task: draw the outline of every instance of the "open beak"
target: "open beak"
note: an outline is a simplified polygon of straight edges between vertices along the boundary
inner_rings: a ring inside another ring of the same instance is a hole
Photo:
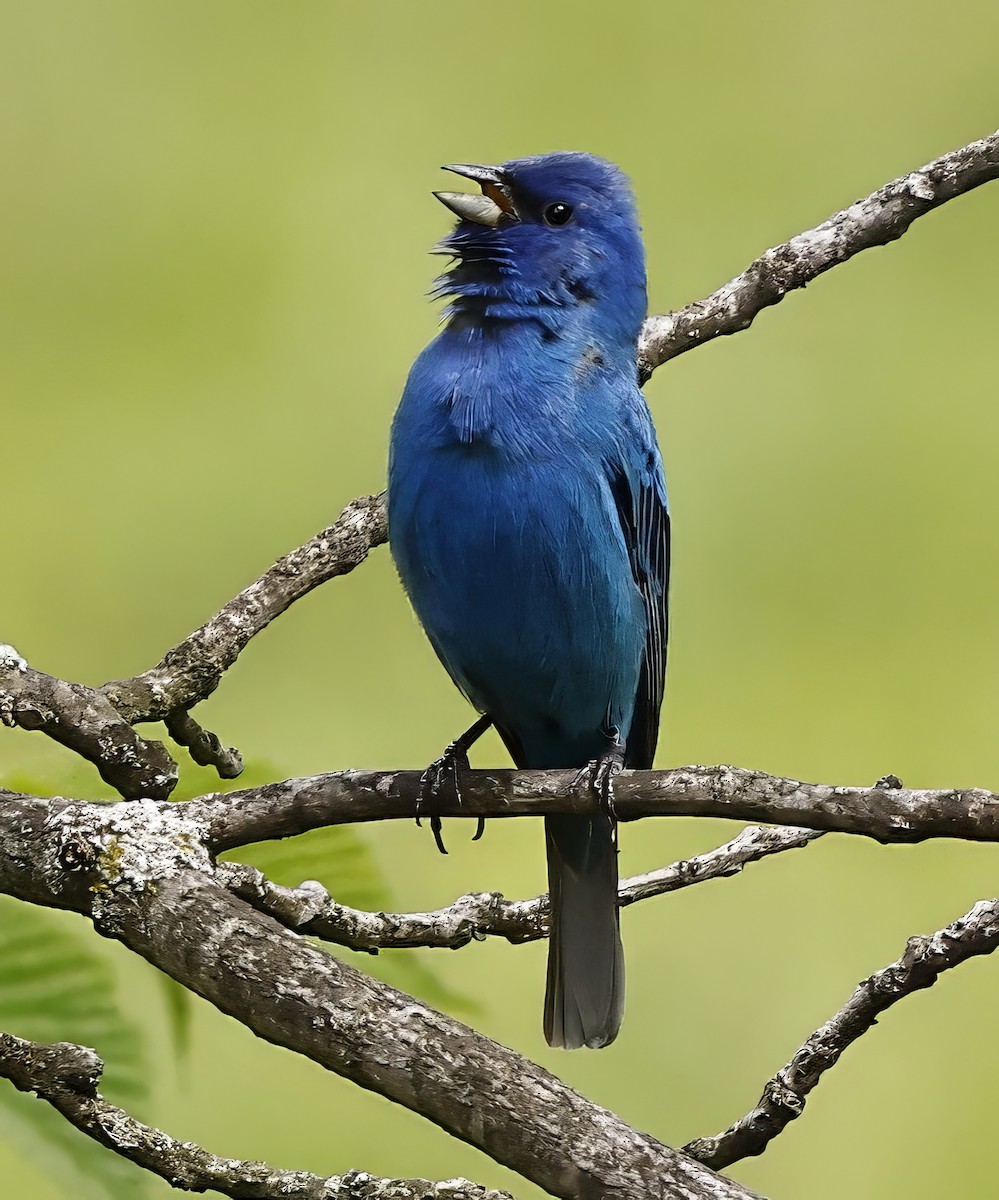
[[[508,180],[504,172],[499,167],[470,164],[454,164],[441,168],[479,183],[482,191],[481,195],[467,193],[439,192],[433,193],[446,207],[460,218],[483,225],[497,227],[504,217],[515,220],[520,218],[512,198]]]

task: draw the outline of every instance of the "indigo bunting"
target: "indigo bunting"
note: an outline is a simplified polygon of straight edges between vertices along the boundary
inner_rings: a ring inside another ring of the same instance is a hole
[[[669,524],[664,474],[651,415],[638,386],[635,350],[646,309],[644,252],[631,187],[616,166],[586,153],[553,153],[492,166],[458,165],[445,168],[480,185],[481,193],[434,193],[460,220],[436,249],[455,260],[435,286],[436,295],[450,298],[445,327],[413,365],[392,429],[388,497],[390,547],[404,588],[443,666],[481,717],[435,766],[457,768],[475,737],[493,723],[518,768],[584,768],[579,777],[600,799],[591,815],[552,815],[544,819],[552,913],[544,1028],[550,1046],[606,1046],[617,1035],[623,1014],[624,970],[617,904],[617,845],[612,803],[612,776],[624,766],[648,769],[653,761],[665,675]]]

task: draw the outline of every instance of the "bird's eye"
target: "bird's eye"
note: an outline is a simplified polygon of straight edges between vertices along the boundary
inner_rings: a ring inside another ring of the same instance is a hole
[[[571,206],[563,202],[556,202],[546,207],[543,214],[545,220],[548,225],[557,227],[567,224],[571,219],[573,214],[573,210]]]

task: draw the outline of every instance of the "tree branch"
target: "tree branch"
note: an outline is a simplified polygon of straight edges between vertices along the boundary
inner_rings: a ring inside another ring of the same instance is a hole
[[[348,573],[365,560],[370,549],[384,543],[387,538],[386,512],[382,495],[372,495],[356,498],[345,507],[335,523],[280,559],[186,639],[166,653],[155,667],[130,679],[107,683],[100,689],[129,722],[163,720],[178,708],[187,709],[209,696],[252,638],[295,602],[329,579]]]
[[[222,778],[236,777],[243,769],[240,755],[190,718],[187,710],[210,695],[250,640],[291,604],[330,578],[347,573],[363,562],[370,549],[386,541],[386,515],[382,496],[365,496],[350,502],[333,525],[278,561],[185,640],[170,650],[154,668],[129,679],[112,681],[99,687],[67,682],[34,669],[10,646],[0,646],[0,723],[41,731],[96,765],[103,779],[126,799],[166,799],[178,781],[177,766],[163,744],[141,737],[130,727],[141,722],[164,721],[173,739],[190,749],[194,762],[215,767]]]
[[[34,669],[10,647],[4,647],[0,659],[0,723],[7,726],[40,731],[96,766],[105,782],[125,797],[147,796],[164,800],[176,784],[179,775],[175,763],[162,743],[140,737],[100,690],[85,685],[67,682]]]
[[[261,1162],[236,1160],[217,1156],[189,1142],[182,1142],[133,1118],[129,1113],[103,1100],[97,1089],[104,1064],[93,1050],[68,1043],[49,1045],[27,1041],[7,1034],[0,1034],[0,1076],[9,1079],[21,1092],[35,1092],[79,1130],[121,1156],[164,1179],[175,1188],[196,1192],[214,1189],[233,1198],[324,1200],[340,1195],[355,1200],[512,1200],[508,1193],[491,1190],[459,1178],[438,1183],[420,1179],[384,1179],[356,1171],[325,1178],[303,1171],[279,1170]]]
[[[73,909],[267,1040],[281,1044],[431,1119],[557,1195],[622,1197],[648,1194],[652,1179],[671,1181],[664,1195],[743,1197],[746,1192],[714,1175],[691,1176],[688,1160],[605,1113],[520,1056],[321,953],[227,891],[231,886],[288,924],[328,921],[311,929],[368,950],[385,943],[456,944],[485,930],[516,940],[544,935],[544,900],[509,905],[492,897],[467,897],[470,912],[453,905],[439,937],[430,931],[439,914],[379,918],[331,907],[323,890],[278,888],[236,864],[213,864],[213,851],[328,824],[414,815],[420,774],[346,772],[177,804],[146,802],[105,805],[0,792],[0,891],[37,903]],[[914,792],[889,775],[872,788],[836,788],[723,767],[623,773],[616,780],[618,812],[623,818],[661,814],[742,817],[749,813],[895,841],[950,835],[996,841],[999,797],[981,790]],[[690,1147],[712,1168],[756,1152],[796,1114],[821,1072],[899,996],[930,985],[943,970],[999,944],[999,901],[989,901],[931,939],[913,939],[902,959],[864,983],[842,1012],[819,1031],[768,1087],[758,1109],[716,1139],[703,1139]],[[443,808],[465,816],[584,811],[589,802],[570,785],[572,772],[471,772],[461,805]],[[624,884],[622,903],[739,869],[747,862],[819,837],[813,830],[748,830],[713,852]]]
[[[639,345],[639,374],[644,383],[658,366],[688,350],[720,336],[733,334],[748,328],[759,312],[782,301],[788,292],[801,288],[823,273],[868,248],[885,245],[901,237],[915,220],[950,200],[999,177],[999,130],[990,136],[943,155],[915,171],[894,180],[818,225],[761,255],[746,270],[706,298],[668,315],[650,317],[645,323]]]
[[[936,836],[981,841],[999,841],[999,795],[980,789],[906,789],[891,775],[872,787],[815,784],[725,765],[684,767],[658,771],[624,771],[614,779],[615,811],[622,822],[651,817],[708,817],[858,834],[883,843],[916,843]],[[417,771],[366,772],[347,771],[296,779],[189,801],[185,810],[205,826],[207,843],[213,854],[263,840],[282,838],[331,825],[416,817],[422,774]],[[442,793],[434,804],[440,816],[462,818],[509,818],[595,811],[595,799],[574,786],[575,771],[479,770],[470,772],[463,786],[461,802]]]
[[[211,694],[250,640],[291,604],[328,579],[353,570],[387,535],[383,496],[353,500],[333,525],[279,561],[147,672],[93,688],[36,671],[10,647],[0,647],[0,723],[44,732],[95,764],[111,787],[140,803],[102,806],[0,793],[0,890],[30,901],[85,913],[94,924],[256,1032],[412,1109],[559,1196],[612,1198],[651,1195],[745,1200],[751,1193],[586,1101],[533,1063],[309,946],[223,887],[223,880],[286,919],[316,921],[370,949],[407,937],[464,940],[487,932],[517,940],[545,935],[543,898],[513,906],[497,897],[466,897],[440,914],[356,914],[309,888],[280,889],[231,863],[216,870],[215,852],[324,825],[414,816],[421,777],[417,772],[344,772],[173,806],[163,803],[177,781],[176,766],[163,744],[137,736],[134,724],[162,720],[173,738],[225,776],[239,774],[240,757],[192,719],[188,710]],[[893,843],[940,836],[999,841],[999,796],[978,789],[913,791],[887,780],[875,788],[819,786],[729,767],[624,773],[616,782],[618,815],[627,820],[656,815],[709,816],[801,826],[814,832],[752,831],[707,856],[626,883],[621,904],[741,868],[744,863],[838,829]],[[999,175],[999,132],[925,165],[767,253],[708,299],[646,322],[638,351],[641,376],[695,345],[748,327],[757,313],[855,253],[899,238],[917,217]],[[817,1032],[769,1086],[759,1107],[724,1134],[691,1145],[711,1164],[758,1152],[798,1111],[823,1070],[899,996],[930,985],[945,968],[995,947],[999,920],[993,900],[929,939],[913,939],[902,959],[862,984],[843,1011]],[[220,1170],[205,1186],[219,1187],[231,1167],[240,1195],[268,1195],[263,1186],[324,1187],[320,1178],[216,1158],[143,1126],[96,1095],[100,1061],[81,1047],[40,1047],[7,1038],[0,1049],[14,1064],[7,1072],[92,1124],[91,1134],[108,1144],[117,1129],[143,1153],[170,1156],[177,1172]],[[501,817],[592,810],[592,801],[571,788],[571,772],[475,772],[461,808],[443,796],[440,815]],[[483,1190],[445,1193],[419,1181],[376,1181],[351,1173],[338,1181],[356,1196],[410,1183],[419,1195],[484,1195]]]
[[[582,1200],[628,1200],[649,1195],[688,1200],[750,1200],[752,1193],[594,1105],[537,1065],[458,1022],[329,956],[232,895],[216,880],[197,809],[148,801],[104,805],[24,797],[8,792],[1,795],[5,818],[0,824],[0,889],[22,899],[84,913],[102,935],[114,938],[266,1040],[285,1047],[425,1117],[556,1196]]]
[[[904,997],[933,985],[942,973],[973,957],[990,954],[999,946],[999,899],[978,901],[965,915],[930,936],[911,937],[902,956],[861,983],[841,1010],[807,1039],[794,1056],[766,1085],[756,1107],[720,1135],[695,1140],[683,1148],[688,1154],[718,1170],[746,1157],[760,1155],[772,1139],[803,1112],[807,1096],[848,1047],[875,1024],[878,1016]]]
[[[525,901],[508,901],[498,892],[465,895],[444,909],[422,913],[365,912],[339,904],[321,884],[311,879],[293,888],[275,884],[247,863],[218,863],[218,878],[230,891],[291,929],[358,951],[377,953],[379,949],[421,946],[456,949],[493,935],[517,944],[549,937],[549,903],[547,894]],[[716,849],[621,882],[618,903],[622,907],[704,881],[738,874],[747,864],[786,850],[801,847],[824,835],[817,831],[750,827]]]

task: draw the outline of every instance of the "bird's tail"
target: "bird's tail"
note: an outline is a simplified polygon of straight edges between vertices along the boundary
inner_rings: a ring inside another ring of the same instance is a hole
[[[624,1002],[624,964],[617,905],[618,872],[616,840],[611,816],[602,813],[591,816],[560,815],[547,817],[545,822],[552,923],[549,949],[544,1029],[548,1045],[569,1049],[606,1046],[616,1037],[622,1021]]]

